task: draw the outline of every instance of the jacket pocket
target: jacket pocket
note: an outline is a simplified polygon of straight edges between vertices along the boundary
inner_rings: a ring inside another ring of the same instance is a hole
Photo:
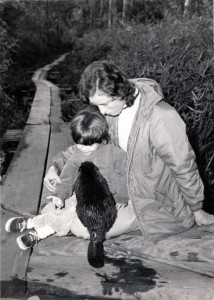
[[[156,191],[156,201],[161,204],[162,204],[163,208],[169,212],[169,213],[174,215],[175,209],[175,205],[174,201],[167,196],[163,193],[157,190]]]

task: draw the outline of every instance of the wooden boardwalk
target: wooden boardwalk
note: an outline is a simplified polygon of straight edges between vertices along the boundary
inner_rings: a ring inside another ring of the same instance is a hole
[[[61,237],[53,236],[38,243],[33,250],[21,251],[16,245],[15,240],[18,234],[4,232],[4,224],[8,218],[17,215],[7,210],[1,209],[1,299],[27,299],[31,296],[39,296],[34,300],[53,299],[163,299],[181,300],[190,299],[195,300],[199,299],[214,300],[214,226],[204,227],[195,227],[187,233],[173,237],[168,241],[162,241],[157,247],[143,240],[139,232],[124,235],[105,242],[106,258],[104,267],[100,269],[95,269],[89,266],[86,257],[88,241],[71,236]],[[38,214],[41,204],[46,203],[47,190],[43,186],[43,178],[52,157],[71,143],[69,127],[61,120],[60,100],[58,88],[46,80],[47,72],[57,61],[34,73],[33,79],[37,87],[32,109],[16,153],[8,171],[2,191],[2,203],[9,209],[18,209],[23,212]],[[189,240],[193,241],[191,247],[184,246],[186,241],[189,245]],[[197,244],[203,244],[202,250],[198,251]],[[206,260],[202,259],[206,256]]]

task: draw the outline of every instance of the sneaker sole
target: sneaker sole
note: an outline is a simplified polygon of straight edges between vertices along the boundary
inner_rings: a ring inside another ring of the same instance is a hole
[[[16,239],[17,245],[18,245],[20,249],[25,250],[26,250],[32,247],[26,247],[23,243],[21,239],[21,236]]]
[[[11,218],[6,222],[5,227],[5,231],[8,232],[20,232],[18,231],[12,231],[10,230],[10,226],[13,221],[13,220],[18,219],[20,219],[20,217],[13,217],[15,218]]]

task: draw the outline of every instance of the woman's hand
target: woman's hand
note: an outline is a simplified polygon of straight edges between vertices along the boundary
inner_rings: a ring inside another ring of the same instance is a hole
[[[195,219],[196,223],[198,226],[205,225],[209,225],[214,224],[214,215],[210,214],[206,212],[201,209],[202,210],[200,210],[196,212],[194,212]]]
[[[61,183],[61,181],[58,175],[57,176],[56,168],[55,170],[54,166],[51,166],[48,170],[44,179],[44,184],[49,191],[53,192],[55,189],[56,183]]]
[[[53,204],[55,207],[56,208],[60,208],[61,209],[64,205],[63,201],[58,197],[54,196],[48,196],[47,199],[51,200]]]

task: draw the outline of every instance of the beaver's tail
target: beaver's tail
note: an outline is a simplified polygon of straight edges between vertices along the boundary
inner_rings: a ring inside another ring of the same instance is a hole
[[[93,233],[91,238],[90,241],[88,248],[88,261],[91,266],[95,268],[100,268],[104,266],[104,253],[103,244],[103,240],[98,239],[95,233]]]

